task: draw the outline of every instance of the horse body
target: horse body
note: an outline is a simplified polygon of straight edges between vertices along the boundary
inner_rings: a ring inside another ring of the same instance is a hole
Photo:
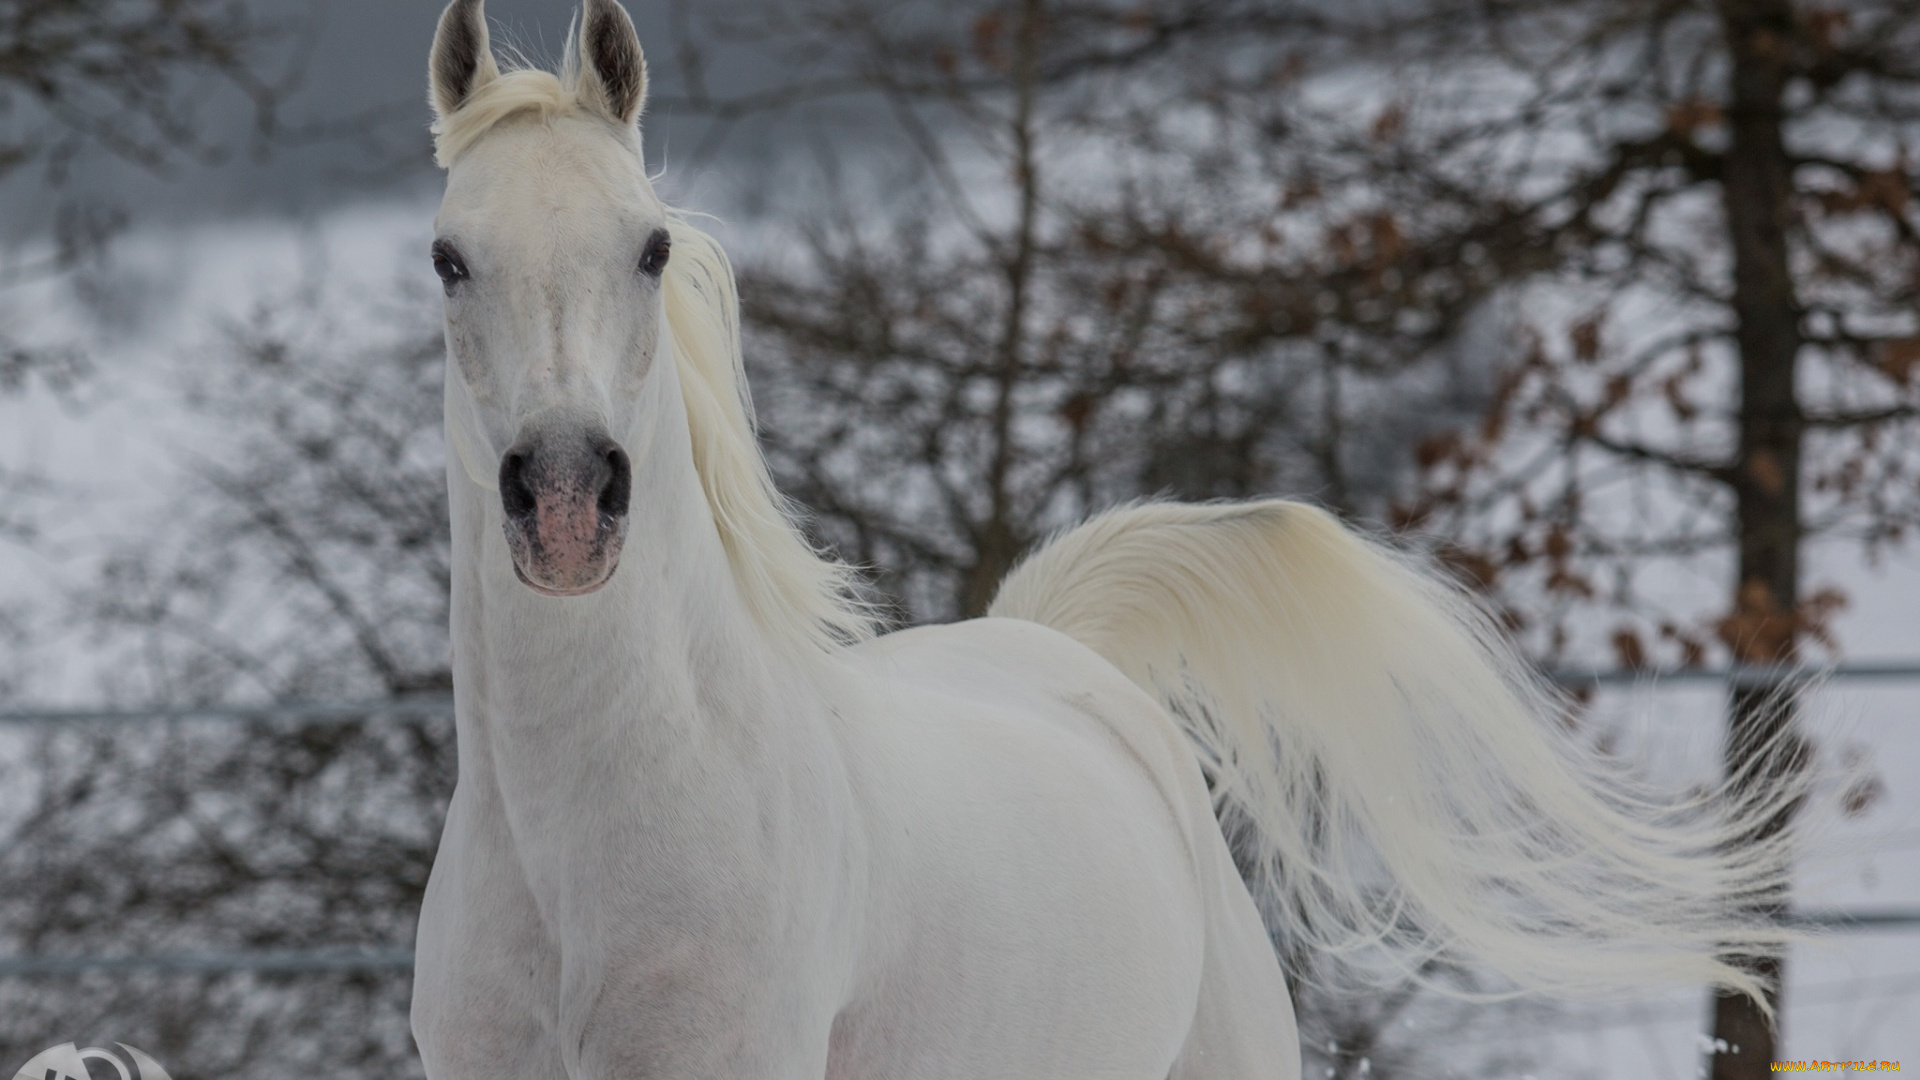
[[[758,452],[744,395],[732,274],[718,246],[654,198],[637,139],[646,68],[630,21],[613,0],[585,0],[574,58],[561,74],[497,69],[478,0],[453,0],[442,17],[431,64],[440,161],[451,169],[433,255],[446,289],[458,782],[423,906],[416,950],[413,1028],[432,1078],[811,1080],[1074,1080],[1298,1080],[1295,1021],[1268,931],[1297,947],[1375,941],[1417,960],[1441,950],[1486,961],[1524,986],[1577,990],[1696,980],[1758,992],[1752,977],[1712,957],[1716,946],[1761,949],[1782,937],[1738,912],[1784,879],[1781,847],[1737,844],[1795,794],[1692,821],[1606,774],[1604,764],[1554,731],[1490,622],[1448,588],[1312,508],[1284,502],[1122,508],[1054,540],[1015,570],[986,620],[871,638],[871,620],[844,593],[847,570],[815,554],[789,519]],[[1232,854],[1213,813],[1218,801],[1241,815]]]
[[[1290,1002],[1254,905],[1235,873],[1193,753],[1159,704],[1084,646],[1032,623],[993,619],[897,633],[855,649],[850,664],[864,707],[849,745],[873,834],[872,864],[879,877],[872,940],[888,943],[870,962],[841,1026],[846,1076],[1294,1077],[1298,1064]],[[1229,1009],[1244,1013],[1227,1038],[1195,1037],[1197,1017]]]
[[[495,501],[457,465],[450,470],[456,530],[455,627],[460,776],[423,914],[416,973],[415,1030],[433,1076],[608,1076],[913,1078],[1169,1076],[1191,1040],[1211,935],[1235,942],[1212,979],[1248,988],[1221,1001],[1264,1017],[1241,1042],[1260,1068],[1178,1074],[1293,1077],[1298,1059],[1284,987],[1250,899],[1234,874],[1195,758],[1159,704],[1085,646],[1030,622],[995,620],[897,633],[844,652],[828,669],[798,670],[767,645],[732,591],[723,550],[693,476],[682,414],[673,409],[637,453],[635,505],[648,507],[626,540],[662,570],[619,575],[593,595],[563,601],[535,594],[512,575]],[[1231,1039],[1206,1059],[1197,1045],[1186,1060],[1232,1061]],[[677,393],[670,367],[648,392]]]

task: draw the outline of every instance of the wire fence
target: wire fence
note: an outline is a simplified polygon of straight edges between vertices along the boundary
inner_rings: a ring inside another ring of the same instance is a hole
[[[208,719],[287,721],[315,724],[353,722],[373,717],[409,717],[445,715],[453,709],[453,696],[446,693],[422,693],[353,702],[306,701],[187,705],[120,709],[53,707],[0,710],[0,726],[80,725],[108,725]],[[1551,681],[1569,689],[1591,686],[1648,686],[1658,684],[1718,683],[1732,686],[1814,684],[1830,681],[1877,681],[1920,680],[1920,661],[1873,661],[1824,666],[1741,666],[1712,668],[1562,668],[1542,673]]]
[[[1731,686],[1769,686],[1797,683],[1805,684],[1829,681],[1875,681],[1920,679],[1920,662],[1900,660],[1896,661],[1866,661],[1829,665],[1740,665],[1718,668],[1580,668],[1555,669],[1544,673],[1550,680],[1568,688],[1590,685],[1640,685],[1660,683],[1721,683]]]
[[[192,974],[253,973],[410,972],[414,954],[408,948],[339,948],[307,950],[206,951],[152,954],[0,956],[0,978],[139,972]],[[0,728],[93,727],[179,721],[224,720],[322,725],[358,722],[374,718],[413,718],[450,715],[454,706],[452,694],[434,693],[352,702],[283,702],[193,705],[135,709],[33,708],[0,711]],[[1559,669],[1544,674],[1566,688],[1714,683],[1736,686],[1920,679],[1920,662],[1886,661],[1817,666],[1662,669]],[[1867,911],[1802,910],[1783,913],[1780,921],[1793,927],[1835,932],[1898,932],[1920,930],[1920,908]]]
[[[352,702],[282,702],[251,704],[210,704],[137,709],[45,708],[0,711],[0,726],[106,726],[194,720],[244,720],[290,722],[313,725],[354,722],[373,717],[419,717],[448,715],[454,708],[452,695],[434,692]]]
[[[154,972],[188,974],[213,974],[244,972],[304,974],[338,972],[411,971],[414,957],[411,949],[375,949],[266,950],[248,951],[204,951],[158,954],[89,955],[45,955],[0,957],[0,977],[29,977],[100,973]]]

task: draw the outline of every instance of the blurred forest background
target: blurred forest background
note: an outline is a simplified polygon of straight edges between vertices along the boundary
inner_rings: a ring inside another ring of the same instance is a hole
[[[647,142],[666,197],[717,214],[740,273],[755,403],[779,479],[902,625],[977,615],[1023,550],[1094,509],[1144,497],[1306,497],[1423,551],[1485,597],[1544,667],[1690,668],[1833,661],[1848,595],[1815,572],[1819,552],[1857,561],[1898,553],[1920,521],[1920,3],[1894,0],[661,0],[633,7],[652,65]],[[428,0],[0,0],[0,539],[0,707],[408,700],[447,691],[447,530],[440,420],[440,316],[425,253],[436,182],[425,131],[424,63],[438,6]],[[300,723],[282,717],[0,730],[0,954],[38,956],[407,947],[453,772],[452,723],[429,709]],[[415,1076],[404,969],[92,974],[0,978],[0,1067],[70,1038],[124,1039],[189,1077]],[[1649,1074],[1562,1053],[1581,1021],[1543,1003],[1468,1004],[1415,987],[1362,991],[1337,957],[1292,956],[1311,1078]],[[1712,751],[1662,775],[1678,785],[1823,768],[1845,814],[1887,813],[1887,764],[1857,744],[1807,735],[1764,757],[1801,702],[1762,678],[1711,704]],[[1751,1006],[1719,999],[1673,1076],[1756,1077],[1782,1053]],[[549,60],[567,31],[563,0],[492,0],[504,37]],[[1798,1056],[1895,1057],[1920,1001],[1912,978],[1863,1047],[1812,1047]],[[1436,969],[1434,982],[1497,995],[1481,973]],[[1584,738],[1623,738],[1600,713],[1573,709]]]

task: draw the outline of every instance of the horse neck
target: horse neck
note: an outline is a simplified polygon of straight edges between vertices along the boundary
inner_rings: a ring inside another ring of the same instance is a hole
[[[605,587],[584,597],[555,598],[538,595],[516,579],[505,546],[499,500],[453,464],[455,674],[460,698],[461,778],[497,784],[512,802],[516,788],[563,814],[568,801],[683,797],[676,779],[730,774],[746,784],[761,770],[782,767],[771,749],[805,736],[824,709],[810,679],[769,642],[741,597],[693,464],[686,414],[672,365],[664,359],[643,390],[641,431],[627,440],[634,468],[631,516],[621,564]]]

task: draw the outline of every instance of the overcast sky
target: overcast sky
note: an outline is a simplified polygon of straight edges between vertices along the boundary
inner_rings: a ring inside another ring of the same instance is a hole
[[[385,150],[375,154],[353,141],[335,140],[275,148],[261,161],[243,152],[218,165],[182,164],[163,177],[95,150],[78,163],[71,179],[55,187],[37,167],[19,170],[0,184],[9,235],[16,239],[41,233],[54,205],[79,197],[126,208],[139,224],[161,219],[171,224],[240,216],[305,216],[357,200],[425,194],[437,190],[438,178],[430,160],[425,83],[426,60],[442,0],[251,0],[262,16],[315,27],[307,73],[283,113],[291,124],[349,117],[370,110],[386,111]],[[668,0],[628,3],[647,49],[656,101],[645,122],[650,164],[685,164],[708,125],[657,100],[678,87]],[[537,61],[558,56],[576,5],[568,0],[486,0],[497,43],[511,40]],[[764,56],[747,56],[737,49],[709,57],[709,84],[717,94],[736,93],[780,77]],[[210,137],[245,148],[248,118],[238,95],[214,88],[203,111]],[[743,139],[738,131],[723,144],[734,159],[763,159],[771,143],[780,142],[781,123],[766,123]]]

